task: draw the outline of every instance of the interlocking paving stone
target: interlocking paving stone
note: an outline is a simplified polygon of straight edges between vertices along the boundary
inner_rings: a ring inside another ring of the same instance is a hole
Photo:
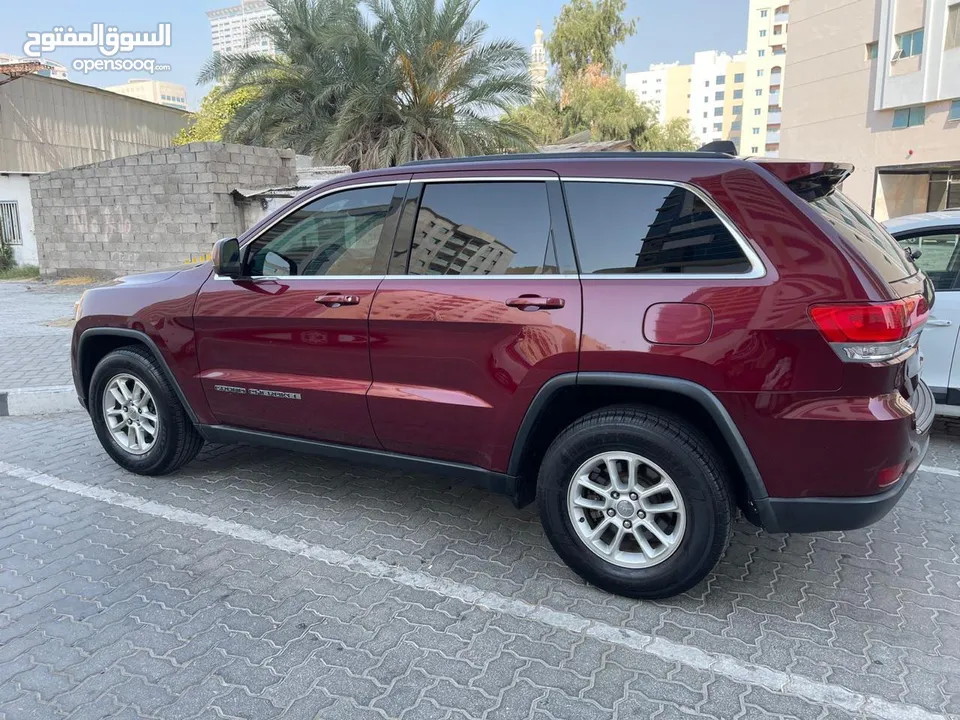
[[[6,717],[344,717],[812,718],[822,720],[859,717],[841,706],[770,691],[762,681],[625,646],[622,641],[472,604],[463,599],[224,534],[32,483],[0,474],[0,714]],[[895,511],[872,529],[807,536],[771,536],[739,523],[729,553],[710,580],[678,599],[640,603],[605,594],[580,582],[554,555],[531,508],[517,511],[507,500],[439,479],[360,467],[255,448],[208,447],[197,461],[168,478],[145,478],[125,473],[106,458],[84,416],[0,419],[1,461],[95,489],[118,493],[355,557],[359,568],[389,566],[457,588],[469,585],[519,607],[535,606],[608,629],[672,642],[666,646],[725,657],[741,668],[769,669],[871,699],[908,717],[960,714],[960,507],[959,478],[923,472]],[[957,469],[960,459],[952,439],[936,437],[927,464]]]

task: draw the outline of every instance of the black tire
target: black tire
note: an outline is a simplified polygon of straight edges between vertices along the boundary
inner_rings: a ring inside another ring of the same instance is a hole
[[[143,475],[160,475],[170,473],[196,457],[204,442],[187,415],[172,385],[151,353],[140,346],[127,346],[111,352],[98,363],[92,375],[88,396],[88,406],[95,430],[104,449],[117,464],[132,472]],[[103,396],[111,379],[122,373],[129,374],[142,382],[152,394],[159,419],[159,430],[153,446],[144,454],[136,455],[123,448],[113,437],[106,424],[103,407]]]
[[[582,417],[561,432],[546,451],[539,473],[537,491],[541,520],[549,540],[562,559],[584,580],[607,591],[632,598],[649,599],[667,598],[689,590],[706,577],[724,554],[730,539],[734,506],[730,489],[719,461],[709,442],[695,429],[678,418],[655,409],[630,406],[602,409]],[[686,527],[675,551],[659,564],[641,568],[620,567],[602,558],[590,549],[574,528],[568,505],[568,490],[578,469],[592,457],[607,451],[628,451],[643,456],[665,470],[680,491],[686,511]]]

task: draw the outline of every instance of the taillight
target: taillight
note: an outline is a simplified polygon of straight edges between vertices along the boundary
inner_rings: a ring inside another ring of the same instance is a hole
[[[920,294],[892,301],[879,303],[841,303],[812,305],[809,311],[811,319],[842,360],[856,362],[878,362],[897,358],[916,346],[919,338],[919,330],[926,319],[929,309],[926,301]]]

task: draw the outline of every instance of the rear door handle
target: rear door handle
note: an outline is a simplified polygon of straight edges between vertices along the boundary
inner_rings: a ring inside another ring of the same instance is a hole
[[[952,322],[949,320],[931,320],[933,319],[927,321],[927,325],[934,327],[946,327],[951,326]]]
[[[565,307],[565,301],[563,298],[551,297],[543,297],[531,295],[525,295],[519,297],[506,300],[505,304],[510,307],[514,307],[526,311],[533,311],[541,309],[559,309]]]
[[[359,304],[360,300],[359,296],[328,293],[315,298],[316,303],[325,305],[329,307],[338,307],[346,305],[355,305]]]

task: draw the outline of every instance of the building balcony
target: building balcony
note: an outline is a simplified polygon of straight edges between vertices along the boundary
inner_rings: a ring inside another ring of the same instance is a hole
[[[778,145],[780,142],[780,130],[775,131],[767,132],[766,139],[766,143],[769,145]]]
[[[768,97],[768,105],[775,106],[780,105],[780,92],[771,92]]]
[[[787,23],[789,20],[789,12],[785,11],[775,13],[774,18],[774,23]]]
[[[776,73],[771,73],[769,82],[771,86],[778,86],[782,84],[782,73],[778,72]]]
[[[781,111],[771,111],[768,115],[768,124],[773,125],[781,125]]]

